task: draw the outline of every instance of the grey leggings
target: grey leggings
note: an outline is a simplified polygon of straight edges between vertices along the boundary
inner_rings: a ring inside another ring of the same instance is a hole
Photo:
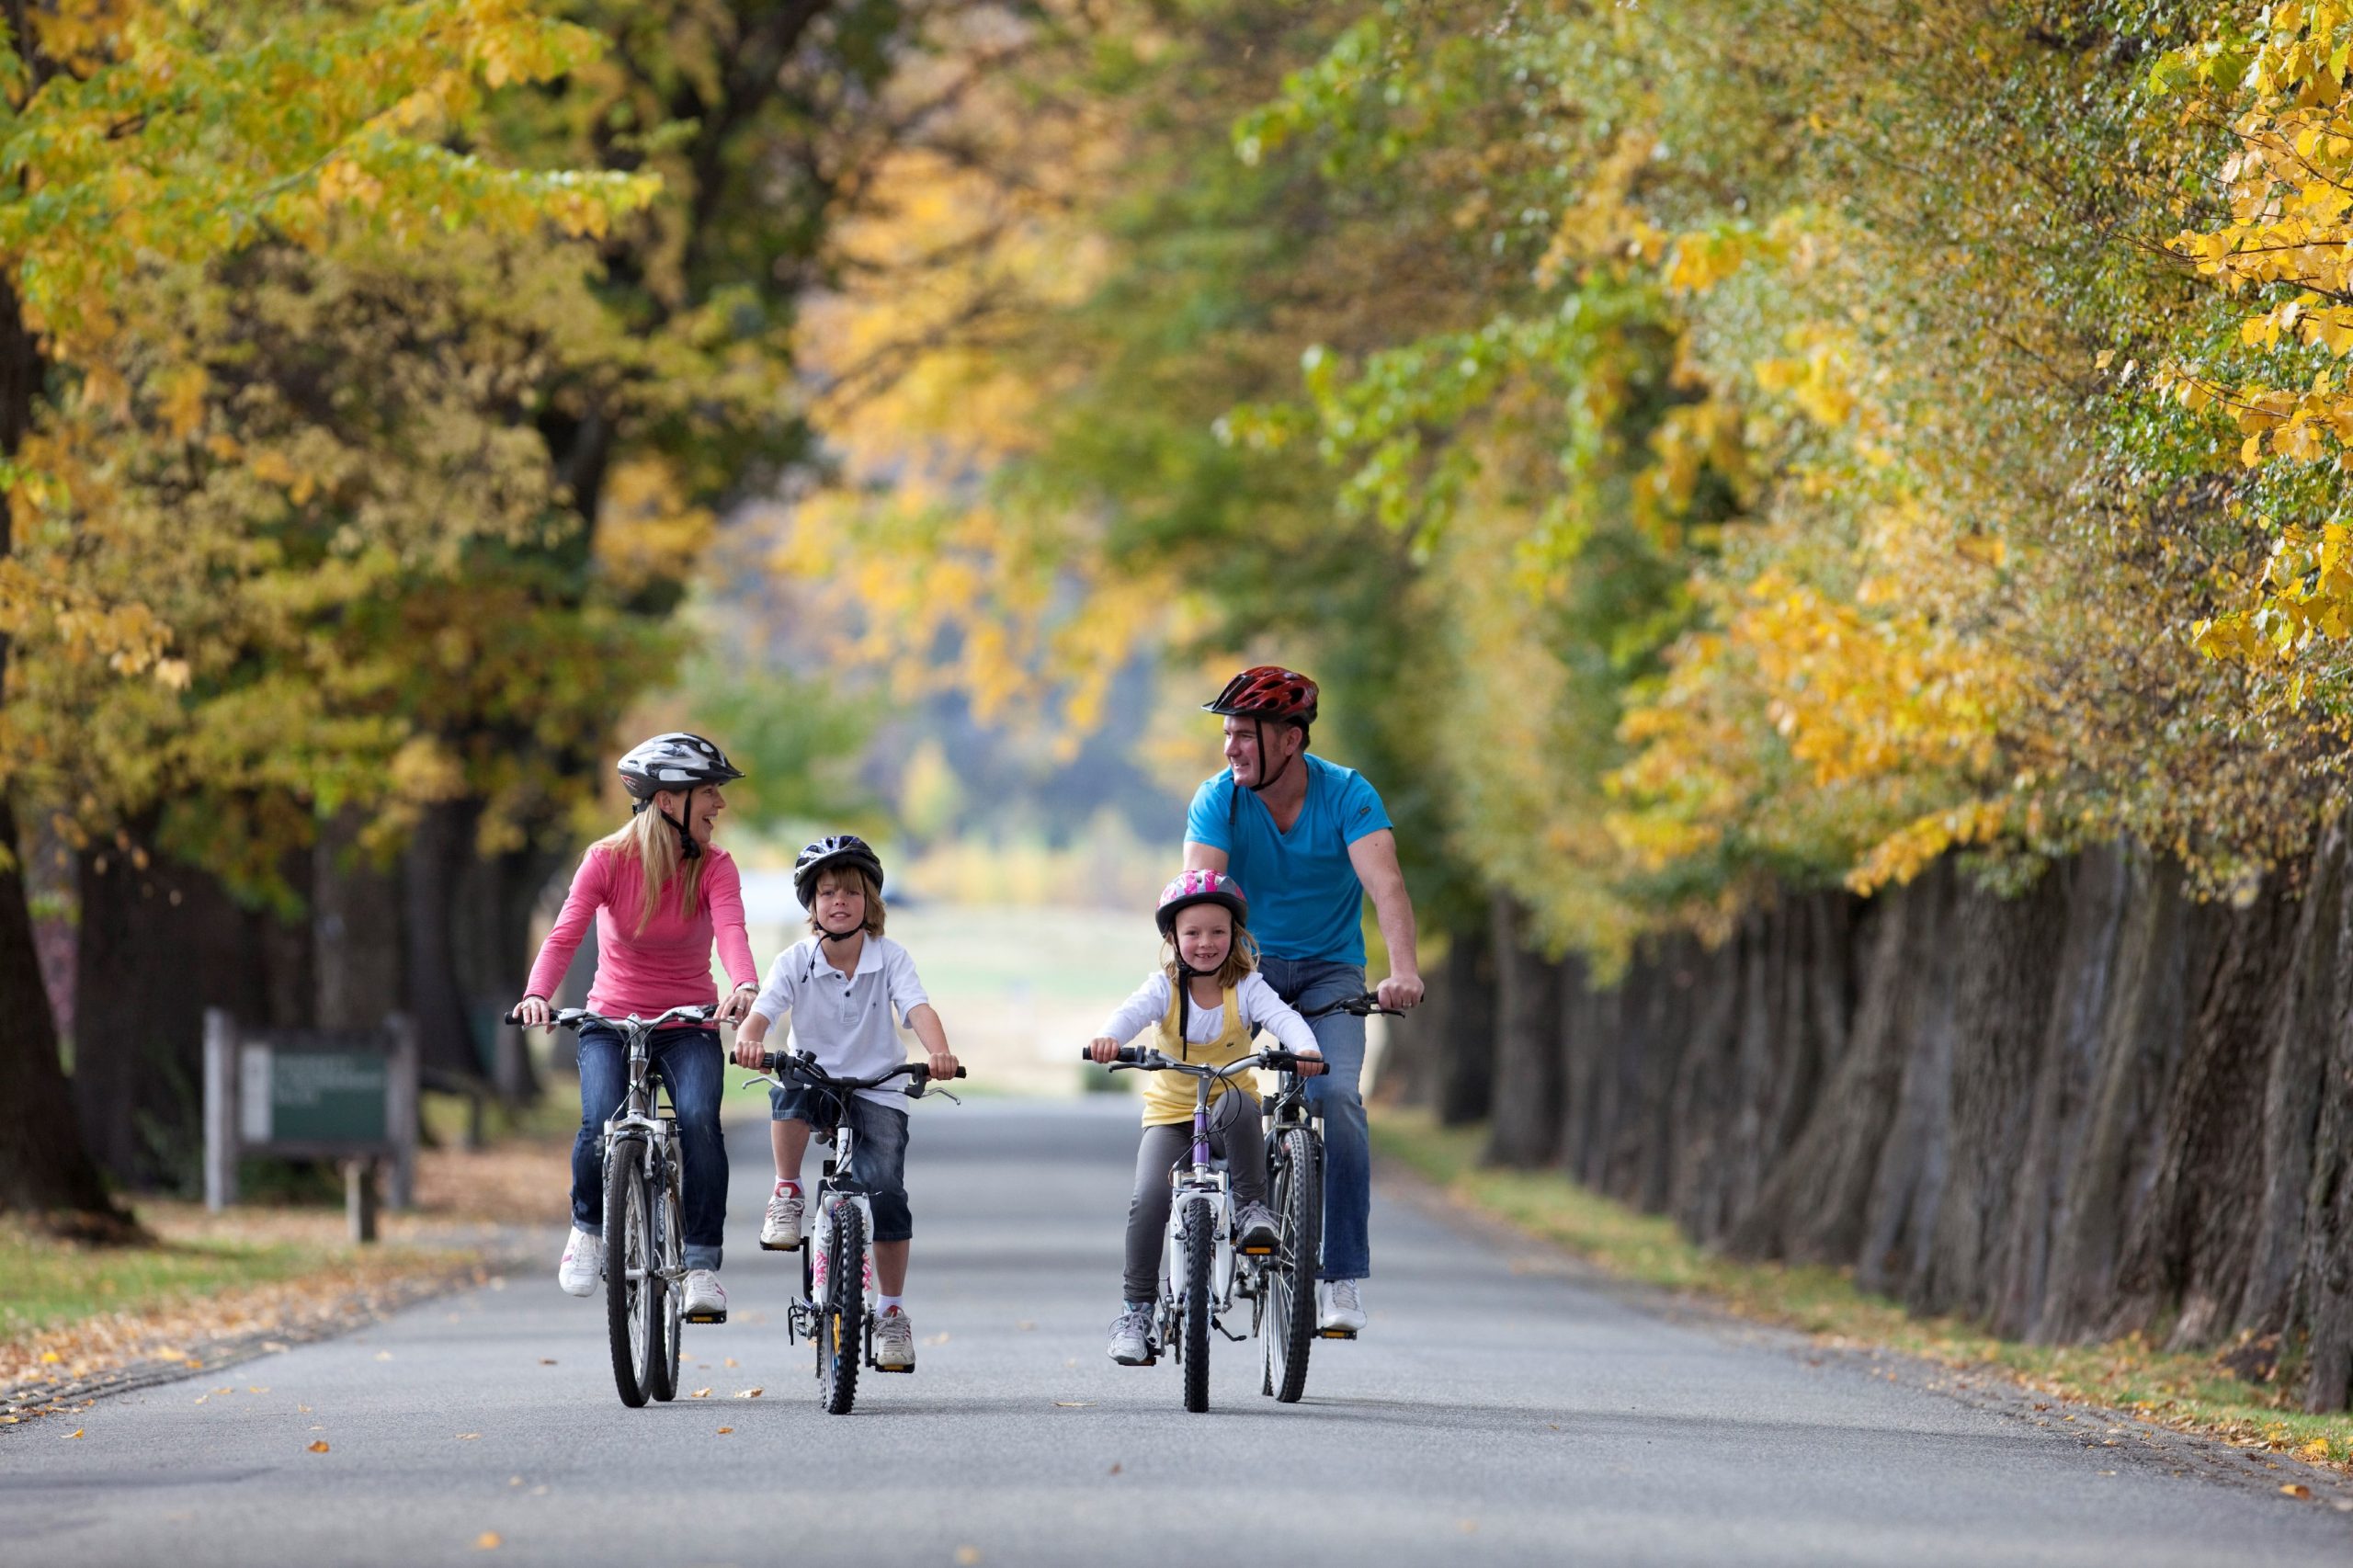
[[[1144,1127],[1141,1140],[1125,1242],[1123,1292],[1125,1301],[1149,1302],[1157,1299],[1161,1251],[1173,1203],[1169,1171],[1191,1159],[1191,1120],[1182,1122]],[[1247,1090],[1234,1086],[1213,1102],[1210,1113],[1212,1153],[1227,1157],[1230,1183],[1237,1212],[1242,1204],[1265,1201],[1266,1153],[1258,1099]]]

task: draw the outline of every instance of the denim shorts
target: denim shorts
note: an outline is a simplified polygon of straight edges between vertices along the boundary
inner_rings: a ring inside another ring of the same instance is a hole
[[[903,1177],[909,1124],[907,1112],[852,1094],[842,1117],[854,1133],[852,1173],[870,1195],[876,1242],[906,1241],[912,1237],[912,1217]],[[798,1082],[770,1088],[772,1120],[800,1119],[822,1125],[832,1107],[820,1104],[811,1115],[811,1102],[832,1097]]]

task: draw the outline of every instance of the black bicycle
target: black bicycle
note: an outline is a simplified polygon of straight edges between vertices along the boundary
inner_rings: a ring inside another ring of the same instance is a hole
[[[1310,1108],[1304,1076],[1284,1070],[1262,1114],[1267,1142],[1269,1199],[1280,1226],[1279,1251],[1258,1276],[1260,1292],[1253,1312],[1265,1318],[1262,1392],[1294,1403],[1303,1393],[1311,1346],[1314,1338],[1355,1339],[1354,1331],[1315,1328],[1315,1286],[1320,1268],[1324,1158],[1322,1116]],[[1302,1015],[1307,1020],[1337,1013],[1397,1016],[1400,1010],[1382,1006],[1376,993],[1367,992]]]
[[[622,1036],[628,1050],[628,1087],[622,1103],[604,1125],[599,1147],[604,1176],[604,1281],[611,1365],[621,1402],[631,1408],[675,1398],[678,1385],[682,1321],[724,1322],[723,1312],[684,1318],[683,1165],[674,1105],[658,1105],[650,1047],[654,1032],[672,1024],[707,1024],[718,1011],[710,1006],[672,1007],[653,1018],[610,1019],[581,1007],[554,1012],[551,1023],[576,1030],[587,1024],[604,1024]],[[506,1023],[522,1021],[510,1012]]]
[[[778,1081],[789,1077],[818,1091],[809,1105],[813,1135],[834,1145],[808,1209],[815,1222],[813,1238],[802,1246],[802,1285],[788,1313],[788,1339],[805,1334],[814,1345],[820,1402],[830,1414],[848,1414],[854,1405],[860,1365],[881,1372],[911,1372],[914,1368],[883,1366],[873,1356],[877,1297],[868,1255],[872,1233],[871,1194],[854,1174],[855,1125],[847,1114],[847,1100],[858,1089],[878,1088],[902,1076],[910,1080],[904,1091],[909,1098],[922,1098],[931,1088],[928,1063],[910,1061],[865,1079],[835,1076],[801,1052],[769,1051],[762,1053],[761,1069]],[[821,1287],[814,1277],[818,1247],[824,1246],[826,1278]],[[968,1076],[961,1065],[955,1077]]]

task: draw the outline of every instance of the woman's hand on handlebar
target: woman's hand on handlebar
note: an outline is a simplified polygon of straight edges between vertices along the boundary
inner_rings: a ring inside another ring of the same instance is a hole
[[[526,995],[512,1010],[512,1016],[518,1026],[527,1029],[534,1027],[552,1029],[552,1011],[548,999],[535,995]]]
[[[1119,1042],[1110,1037],[1097,1037],[1089,1042],[1087,1052],[1091,1060],[1098,1063],[1108,1063],[1117,1060],[1120,1048]]]

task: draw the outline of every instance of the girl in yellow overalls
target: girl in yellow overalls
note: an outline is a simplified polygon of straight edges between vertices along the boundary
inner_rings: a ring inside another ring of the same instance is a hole
[[[1121,1046],[1156,1020],[1158,1051],[1181,1061],[1223,1065],[1252,1052],[1254,1029],[1269,1028],[1284,1049],[1303,1056],[1320,1055],[1313,1030],[1256,971],[1257,950],[1246,929],[1247,903],[1239,887],[1219,871],[1195,869],[1166,885],[1157,908],[1157,926],[1168,944],[1163,966],[1119,1007],[1089,1047],[1094,1061],[1110,1062]],[[1112,1327],[1108,1354],[1122,1365],[1150,1364],[1153,1302],[1171,1202],[1170,1171],[1190,1159],[1195,1080],[1182,1074],[1151,1074],[1143,1098],[1142,1131],[1126,1233],[1122,1312]],[[1225,1157],[1237,1205],[1234,1222],[1237,1246],[1272,1245],[1279,1226],[1265,1204],[1266,1154],[1257,1096],[1238,1082],[1214,1081],[1211,1114],[1212,1153]],[[1311,1074],[1321,1068],[1307,1062],[1301,1071]]]

